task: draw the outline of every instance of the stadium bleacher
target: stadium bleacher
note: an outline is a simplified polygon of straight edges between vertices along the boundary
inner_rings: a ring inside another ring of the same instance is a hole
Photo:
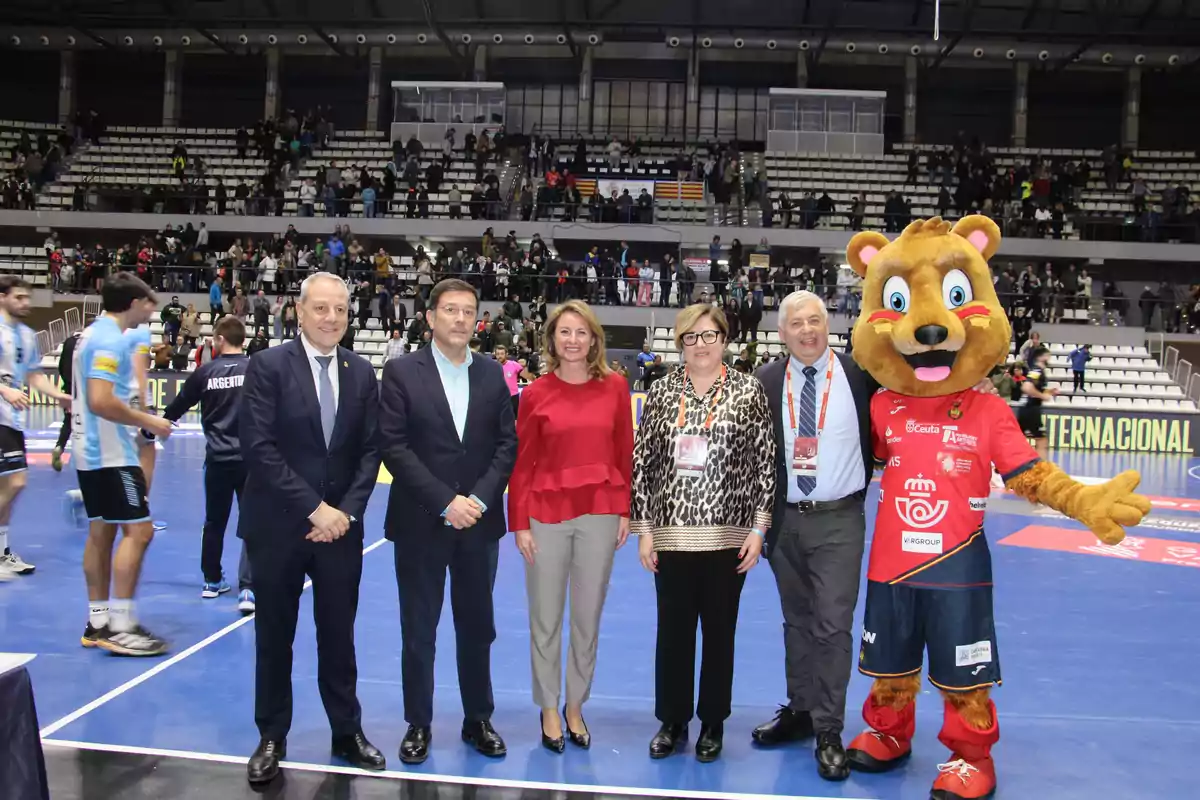
[[[794,201],[810,190],[818,195],[826,191],[838,206],[838,216],[843,219],[852,202],[862,193],[866,196],[866,212],[862,223],[865,228],[884,228],[884,202],[888,193],[898,192],[910,200],[913,216],[918,218],[936,215],[940,183],[932,181],[922,160],[915,183],[906,183],[908,152],[914,149],[927,153],[941,147],[897,144],[891,153],[874,155],[768,151],[765,158],[772,192],[787,191]],[[1180,151],[1139,150],[1134,153],[1133,173],[1143,178],[1149,191],[1148,200],[1155,201],[1166,186],[1200,182],[1200,164],[1194,152]],[[1123,217],[1132,213],[1132,201],[1127,182],[1110,191],[1098,169],[1080,198],[1079,208],[1085,215]],[[1046,159],[1087,159],[1097,166],[1103,153],[1098,150],[1073,149],[1005,148],[989,148],[998,171],[1027,164],[1031,156],[1038,155]],[[1081,238],[1068,218],[1064,225],[1063,239]]]

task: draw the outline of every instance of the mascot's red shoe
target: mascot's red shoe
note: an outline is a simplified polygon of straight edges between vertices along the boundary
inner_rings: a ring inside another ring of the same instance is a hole
[[[905,762],[911,754],[911,740],[915,731],[915,703],[911,702],[899,711],[887,706],[878,706],[873,695],[869,695],[864,704],[863,716],[870,728],[859,735],[851,742],[847,750],[847,759],[854,770],[873,773],[890,771]]]
[[[933,784],[930,795],[930,800],[985,800],[995,796],[996,780],[994,761],[989,757],[973,763],[961,758],[956,758],[949,762],[938,765],[940,774]]]
[[[951,760],[938,766],[940,774],[933,784],[930,795],[931,800],[983,800],[994,797],[996,786],[996,774],[991,752],[992,747],[999,738],[998,722],[994,703],[988,700],[991,724],[988,729],[972,728],[949,702],[945,703],[943,728],[939,734],[939,740],[952,751]]]

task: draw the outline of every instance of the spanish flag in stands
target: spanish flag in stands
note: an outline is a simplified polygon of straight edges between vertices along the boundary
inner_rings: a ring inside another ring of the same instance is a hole
[[[655,198],[661,200],[673,200],[704,201],[704,191],[703,184],[699,182],[675,182],[655,182]]]

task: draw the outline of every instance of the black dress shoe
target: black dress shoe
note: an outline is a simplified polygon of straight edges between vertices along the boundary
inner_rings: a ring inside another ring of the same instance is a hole
[[[477,752],[489,757],[500,757],[506,755],[507,749],[503,740],[488,721],[464,721],[462,731],[462,740],[472,745]]]
[[[814,732],[810,713],[806,711],[795,711],[787,706],[781,706],[774,719],[755,728],[752,734],[752,738],[755,743],[768,746],[798,741],[812,737]]]
[[[702,724],[700,734],[695,747],[696,758],[701,762],[706,763],[714,761],[719,757],[723,747],[723,723],[712,725]]]
[[[539,713],[541,736],[541,743],[544,748],[556,753],[563,753],[565,749],[565,741],[562,735],[553,738],[546,734],[544,727],[544,711]]]
[[[428,758],[429,745],[432,737],[430,728],[410,725],[402,741],[399,752],[400,760],[406,764],[421,764]]]
[[[665,758],[675,753],[688,740],[688,728],[686,724],[663,723],[658,732],[653,738],[649,747],[650,757],[654,759]]]
[[[840,734],[828,731],[823,731],[817,734],[817,743],[815,754],[818,767],[818,773],[823,779],[831,781],[841,781],[849,777],[850,767]]]
[[[349,736],[337,737],[333,739],[331,749],[333,755],[346,761],[353,766],[366,770],[381,771],[386,768],[386,760],[382,753],[367,740],[363,734],[360,732]]]
[[[279,762],[286,756],[286,740],[271,740],[263,738],[249,760],[247,768],[247,775],[250,785],[263,785],[272,781],[280,772]]]
[[[569,721],[567,721],[567,708],[564,704],[563,711],[563,719],[567,729],[567,736],[572,744],[583,749],[590,749],[590,733],[587,729],[585,721],[584,724],[584,733],[577,733],[570,729]],[[581,722],[583,721],[581,716]]]

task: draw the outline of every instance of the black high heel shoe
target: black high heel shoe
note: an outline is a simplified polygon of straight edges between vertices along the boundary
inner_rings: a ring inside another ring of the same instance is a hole
[[[584,733],[577,733],[571,730],[569,721],[567,715],[567,705],[563,706],[563,718],[566,728],[567,736],[573,745],[585,750],[590,748],[590,732],[587,731],[586,724],[582,717],[582,712],[579,719],[584,723]]]
[[[556,753],[563,753],[565,749],[565,742],[563,737],[552,738],[545,733],[544,726],[544,711],[539,713],[539,723],[541,734],[541,743],[544,748]]]

